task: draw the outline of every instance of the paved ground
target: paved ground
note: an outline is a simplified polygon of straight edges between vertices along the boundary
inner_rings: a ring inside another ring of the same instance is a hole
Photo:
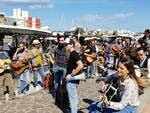
[[[144,94],[140,96],[140,106],[138,111],[140,112],[138,113],[150,113],[150,87],[146,88],[145,87]]]
[[[36,92],[33,93],[34,88],[32,91],[32,94],[27,95],[15,100],[8,102],[10,103],[5,103],[2,105],[0,105],[0,113],[62,113],[62,112],[58,107],[54,105],[54,100],[51,94],[49,94],[48,90],[43,90]],[[100,85],[95,83],[95,79],[90,79],[85,82],[81,82],[79,88],[79,109],[80,113],[87,113],[87,109],[86,109],[93,100],[97,99],[99,94],[97,90],[98,90],[98,86]],[[32,89],[32,86],[31,87]]]
[[[30,86],[30,87],[32,91],[29,92],[32,94],[27,95],[15,100],[8,102],[10,103],[5,103],[2,105],[0,105],[0,113],[62,113],[62,112],[58,107],[54,105],[54,100],[52,96],[48,91],[49,90],[43,90],[36,92],[32,86]],[[89,79],[85,82],[80,82],[79,89],[78,87],[79,97],[79,113],[88,113],[88,109],[87,109],[91,102],[92,102],[97,99],[98,99],[99,95],[98,89],[100,84],[96,83],[95,80],[96,79]],[[147,88],[145,94],[140,97],[142,103],[139,109],[139,113],[150,113],[150,93],[150,88]]]

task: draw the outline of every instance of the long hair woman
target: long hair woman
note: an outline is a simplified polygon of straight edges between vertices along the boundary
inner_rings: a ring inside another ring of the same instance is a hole
[[[106,105],[106,109],[102,112],[105,113],[137,113],[137,109],[139,105],[140,101],[139,100],[139,86],[145,87],[148,86],[149,82],[146,79],[138,78],[135,73],[134,69],[134,65],[133,60],[132,60],[128,58],[124,58],[119,61],[117,69],[117,73],[115,77],[118,78],[119,84],[120,82],[120,87],[122,87],[119,92],[121,95],[122,93],[121,98],[119,102],[112,101],[110,100],[109,102],[106,96],[102,96],[101,95],[100,100],[104,99],[103,100]],[[91,110],[90,113],[101,113],[101,111],[99,110],[100,111],[95,110]],[[103,85],[102,88],[104,90],[106,89],[106,85]],[[100,103],[99,106],[100,108],[102,107]],[[111,80],[111,77],[109,77],[109,80]]]

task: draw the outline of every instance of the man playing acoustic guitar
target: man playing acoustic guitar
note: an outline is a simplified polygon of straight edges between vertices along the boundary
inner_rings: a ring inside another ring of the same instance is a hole
[[[12,77],[11,72],[9,65],[8,65],[11,61],[8,55],[4,50],[3,52],[3,45],[4,44],[0,43],[0,104],[2,104],[1,101],[2,101],[2,97],[4,93],[3,89],[4,87],[5,85],[5,87],[8,86],[9,94],[9,96],[8,100],[10,99],[14,99],[14,81]]]
[[[16,51],[13,57],[13,60],[17,60],[17,61],[16,63],[12,63],[12,66],[17,75],[20,77],[20,83],[19,88],[17,92],[17,94],[26,93],[27,89],[28,91],[29,85],[29,59],[31,55],[29,54],[29,50],[27,48],[27,44],[25,42],[21,42],[19,45],[19,46]]]
[[[86,48],[85,49],[85,53],[84,54],[86,58],[87,64],[87,70],[86,74],[88,75],[85,75],[89,78],[93,77],[94,73],[95,73],[94,70],[94,62],[96,59],[96,53],[95,42],[94,44],[95,40],[91,37],[92,38],[88,40],[87,44],[88,44]]]

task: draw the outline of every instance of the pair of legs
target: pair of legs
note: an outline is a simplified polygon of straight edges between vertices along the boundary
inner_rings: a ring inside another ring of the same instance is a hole
[[[14,98],[14,81],[11,74],[9,73],[4,73],[4,74],[0,76],[0,98],[3,96],[4,92],[3,88],[7,86],[8,86],[9,96],[9,97]]]
[[[38,86],[38,74],[40,74],[42,81],[42,85],[41,83],[42,87],[44,87],[45,73],[44,69],[42,68],[44,67],[38,67],[33,71],[34,81],[34,87]]]
[[[121,110],[116,110],[111,108],[105,107],[107,108],[102,111],[101,110],[102,105],[101,102],[93,102],[90,107],[89,113],[137,113],[137,107],[133,106],[127,106]]]
[[[91,64],[87,66],[86,72],[86,76],[89,78],[94,76],[97,71],[97,64],[96,59],[95,61],[91,63]]]
[[[28,69],[24,71],[25,72],[21,74],[20,77],[20,83],[19,92],[21,93],[25,93],[29,88],[29,82],[30,82],[29,78],[29,74],[30,74]]]
[[[54,75],[54,92],[53,90],[54,96],[56,96],[56,92],[58,85],[62,84],[62,80],[63,80],[66,74],[66,69],[64,68],[59,69],[55,70]]]
[[[78,84],[69,82],[67,84],[67,89],[70,103],[71,111],[71,113],[77,113],[78,97],[77,90]]]

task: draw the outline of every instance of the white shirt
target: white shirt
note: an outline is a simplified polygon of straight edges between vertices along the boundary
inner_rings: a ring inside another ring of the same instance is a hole
[[[137,77],[141,77],[141,71],[138,65],[134,65],[135,71],[135,73]]]
[[[147,68],[148,72],[147,78],[148,77],[150,80],[150,58],[148,58]],[[140,66],[142,66],[147,57],[140,63]]]
[[[126,81],[120,82],[122,83],[120,84],[125,86],[124,91],[122,98],[120,102],[110,102],[110,104],[109,108],[111,108],[117,110],[121,110],[126,107],[129,106],[139,106],[140,102],[139,100],[138,87],[137,83],[129,77],[125,80]]]

